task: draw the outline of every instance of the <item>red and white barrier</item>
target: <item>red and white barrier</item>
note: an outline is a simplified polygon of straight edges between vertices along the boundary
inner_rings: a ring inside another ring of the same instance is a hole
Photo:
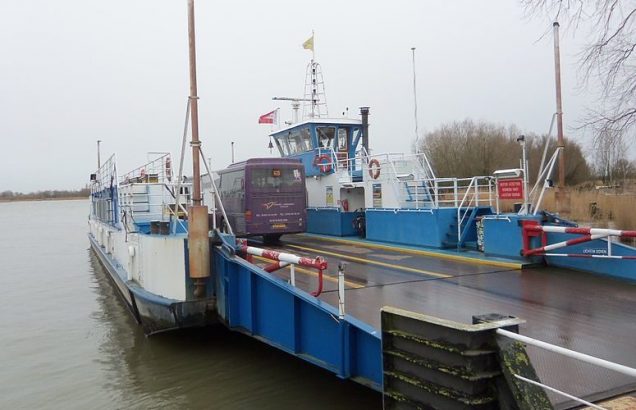
[[[608,236],[599,234],[597,235],[586,235],[582,237],[556,243],[544,246],[538,248],[530,249],[524,251],[524,256],[528,256],[542,254],[548,251],[582,243],[606,237]]]
[[[598,258],[627,259],[632,260],[636,259],[636,256],[614,256],[611,252],[612,237],[632,238],[636,237],[636,231],[609,229],[578,227],[548,226],[540,225],[539,222],[530,220],[522,220],[523,244],[523,248],[522,252],[523,256],[554,256],[565,257]],[[603,238],[607,238],[608,254],[582,254],[560,253],[548,253],[550,251]],[[546,233],[562,233],[583,235],[583,236],[548,245],[547,240]],[[530,248],[530,239],[533,237],[540,237],[543,246],[536,248]]]
[[[580,254],[558,253],[538,253],[534,255],[560,257],[567,257],[590,258],[602,258],[617,259],[636,260],[636,256],[621,256],[609,255],[587,254]]]
[[[323,271],[327,269],[328,265],[326,260],[319,256],[313,259],[305,257],[301,257],[293,254],[248,246],[246,240],[238,240],[237,241],[238,250],[243,254],[257,256],[275,261],[277,261],[268,265],[263,269],[268,272],[272,272],[288,265],[291,265],[293,276],[293,266],[296,265],[317,269],[318,271],[318,290],[311,292],[312,296],[318,297],[322,293],[323,285]],[[292,285],[295,282],[292,276]],[[246,259],[251,262],[251,258]]]
[[[622,230],[609,229],[577,227],[546,226],[543,225],[525,224],[524,229],[531,231],[551,233],[568,233],[572,234],[595,235],[624,237],[636,237],[636,231]],[[523,221],[527,223],[531,221]]]

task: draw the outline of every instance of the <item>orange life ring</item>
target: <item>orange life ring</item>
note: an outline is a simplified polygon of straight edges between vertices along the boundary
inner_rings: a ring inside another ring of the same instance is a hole
[[[369,163],[369,175],[374,179],[378,179],[380,175],[380,164],[378,160],[376,159],[372,159]]]
[[[314,166],[319,168],[320,172],[325,174],[331,172],[332,168],[331,159],[329,155],[325,154],[321,154],[321,155],[315,157],[314,160]]]

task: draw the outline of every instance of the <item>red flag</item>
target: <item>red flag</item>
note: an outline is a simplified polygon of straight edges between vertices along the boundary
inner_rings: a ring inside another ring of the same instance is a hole
[[[272,124],[277,123],[277,113],[278,109],[276,109],[272,111],[259,117],[258,123],[261,124]]]

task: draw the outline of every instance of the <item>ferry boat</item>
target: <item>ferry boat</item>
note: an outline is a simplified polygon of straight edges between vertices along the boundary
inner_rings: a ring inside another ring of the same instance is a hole
[[[518,138],[522,153],[521,168],[494,171],[492,175],[476,176],[469,178],[437,177],[425,153],[375,153],[370,150],[369,107],[360,107],[360,119],[328,117],[322,72],[317,61],[312,59],[307,68],[304,98],[273,98],[277,100],[291,100],[294,111],[293,119],[269,135],[281,157],[299,159],[305,167],[308,194],[307,233],[340,237],[362,237],[368,242],[389,243],[433,250],[442,255],[494,260],[501,258],[517,260],[526,264],[543,264],[597,273],[636,281],[636,248],[620,243],[617,238],[636,237],[636,231],[586,228],[541,209],[541,205],[547,189],[551,188],[552,174],[561,151],[558,147],[542,167],[537,183],[530,188],[525,150],[525,137]],[[501,199],[513,199],[519,202],[518,212],[501,212]],[[302,119],[298,114],[300,102],[304,102]]]
[[[283,156],[302,162],[307,190],[306,243],[276,250],[263,250],[235,237],[198,139],[196,73],[194,66],[194,1],[189,0],[191,86],[187,113],[192,125],[193,181],[184,181],[181,168],[175,174],[171,155],[164,154],[120,177],[114,155],[91,176],[90,243],[131,312],[148,334],[217,322],[264,342],[319,367],[383,393],[384,408],[551,408],[550,399],[538,386],[538,373],[549,374],[567,367],[561,359],[546,361],[536,373],[522,343],[549,344],[516,334],[526,319],[533,321],[521,330],[534,337],[552,336],[551,343],[574,340],[583,348],[597,347],[598,334],[609,334],[607,358],[633,365],[633,303],[617,308],[613,299],[599,305],[592,290],[601,287],[612,295],[624,288],[623,284],[574,278],[557,270],[520,269],[530,263],[585,260],[582,269],[634,280],[636,249],[616,244],[606,238],[636,234],[627,231],[581,229],[539,209],[544,186],[528,193],[524,168],[466,179],[437,178],[424,154],[376,154],[369,149],[369,108],[361,108],[361,119],[329,118],[315,75],[321,71],[314,60],[309,65],[306,97],[292,100],[294,107],[307,102],[307,115],[270,135]],[[519,213],[500,213],[497,202],[502,187],[521,183],[526,194]],[[553,346],[555,350],[634,376],[636,370]],[[357,262],[357,279],[345,281],[345,263],[328,266],[327,256]],[[606,396],[627,384],[622,380],[605,382],[593,376]],[[211,196],[204,201],[199,160],[205,165]],[[325,257],[298,256],[286,252],[290,249],[317,250]],[[579,385],[579,379],[560,372],[559,377],[571,389]],[[503,266],[507,269],[481,270],[474,262]],[[563,246],[576,250],[566,257],[551,252]],[[439,257],[461,259],[463,264],[439,264]],[[543,177],[549,177],[558,152],[546,164]],[[477,309],[502,309],[501,315],[486,315]],[[328,245],[308,244],[311,239],[328,238]],[[605,318],[620,311],[617,327]],[[224,229],[217,225],[216,209],[223,215]],[[386,263],[411,258],[409,264]],[[372,250],[382,249],[382,255],[374,255]],[[624,290],[624,301],[632,296]]]
[[[194,3],[190,0],[188,4],[190,91],[187,107],[187,119],[191,122],[192,182],[183,182],[183,157],[185,153],[187,129],[183,137],[182,152],[178,175],[174,176],[171,155],[165,154],[119,177],[114,154],[102,166],[99,162],[97,172],[91,175],[91,208],[89,218],[89,240],[93,249],[113,280],[128,308],[147,334],[151,334],[179,328],[206,325],[217,321],[213,282],[209,280],[210,270],[209,210],[203,201],[200,166],[202,161],[208,170],[208,178],[212,175],[202,153],[198,132],[198,103],[195,60]]]

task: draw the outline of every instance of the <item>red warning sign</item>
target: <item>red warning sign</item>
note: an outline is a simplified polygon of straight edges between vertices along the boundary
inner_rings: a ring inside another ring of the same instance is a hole
[[[498,193],[499,199],[504,200],[510,199],[513,200],[519,200],[523,199],[523,179],[501,179],[497,181],[498,185]]]

